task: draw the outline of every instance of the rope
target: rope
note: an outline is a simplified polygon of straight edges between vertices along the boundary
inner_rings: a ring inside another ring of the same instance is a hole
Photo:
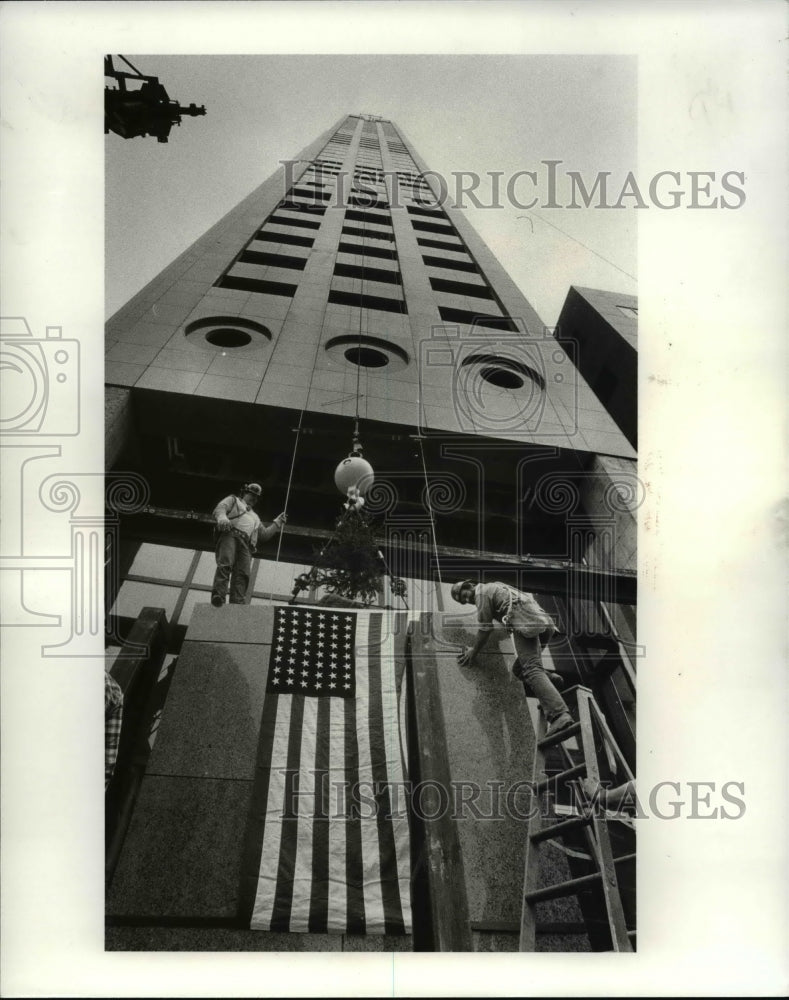
[[[434,517],[432,505],[430,498],[430,486],[427,472],[421,435],[415,435],[419,445],[425,485],[425,490],[426,502],[430,518],[431,531],[436,563],[436,568],[439,586],[442,587],[442,581],[437,543]]]
[[[287,515],[289,501],[297,451],[305,408],[306,407],[302,407],[296,431],[296,438],[294,444],[290,469],[286,492],[284,508],[284,513]],[[275,563],[278,566],[282,544],[283,530],[280,530]],[[273,589],[269,595],[269,599],[272,599],[273,593]]]
[[[612,261],[584,243],[571,235],[541,215],[537,215],[538,220],[543,222],[550,226],[567,238],[573,241],[589,252],[627,276],[637,282],[636,276],[631,274]],[[520,216],[517,218],[527,218],[531,221],[530,216]]]

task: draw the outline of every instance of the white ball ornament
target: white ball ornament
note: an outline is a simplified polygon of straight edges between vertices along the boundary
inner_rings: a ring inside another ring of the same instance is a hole
[[[336,485],[341,494],[348,496],[348,490],[352,488],[357,489],[360,495],[364,495],[374,481],[374,470],[368,461],[355,455],[342,460],[336,468],[334,477]]]

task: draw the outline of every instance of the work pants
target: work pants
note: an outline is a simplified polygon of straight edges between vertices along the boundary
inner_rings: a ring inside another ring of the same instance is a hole
[[[216,558],[217,566],[213,584],[212,595],[224,599],[228,592],[228,583],[230,593],[229,600],[231,604],[244,604],[251,571],[251,553],[248,541],[240,535],[229,530],[219,534],[216,549]]]

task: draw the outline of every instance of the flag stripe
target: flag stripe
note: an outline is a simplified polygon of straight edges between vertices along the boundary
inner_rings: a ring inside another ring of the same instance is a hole
[[[308,931],[325,934],[328,925],[329,831],[331,801],[328,781],[330,774],[330,714],[331,698],[318,698],[317,723],[315,767],[314,821],[312,835],[312,881]]]
[[[395,658],[396,692],[395,718],[392,723],[396,727],[395,748],[391,748],[391,741],[387,743],[387,753],[391,750],[390,773],[403,783],[399,790],[400,796],[397,802],[397,812],[392,822],[395,834],[399,886],[405,932],[410,934],[412,930],[410,897],[411,881],[409,806],[409,792],[406,785],[408,774],[408,763],[406,758],[407,736],[407,688],[405,673],[406,615],[400,613],[397,617],[399,625],[394,637],[393,652]]]
[[[284,794],[285,768],[282,762],[286,762],[291,712],[292,698],[280,699],[275,697],[270,699],[274,709],[272,724],[273,736],[267,776],[269,785],[265,808],[266,816],[259,866],[258,881],[251,925],[255,928],[269,930],[277,876],[277,869],[282,831],[281,811]]]
[[[275,931],[288,931],[290,927],[290,917],[293,894],[293,881],[296,858],[296,830],[298,801],[295,796],[299,775],[302,727],[304,712],[304,695],[291,695],[292,704],[287,752],[287,759],[282,802],[280,806],[282,817],[280,847],[276,876],[277,884],[271,920],[271,929]]]
[[[297,801],[294,805],[297,826],[295,836],[295,853],[292,896],[289,928],[291,932],[305,932],[309,930],[309,921],[313,871],[313,827],[319,824],[313,823],[315,802],[315,763],[319,745],[318,718],[319,705],[322,699],[299,696],[304,706],[301,730],[299,734],[292,731],[290,739],[300,739],[300,771],[298,777]]]
[[[393,700],[394,690],[384,691],[382,685],[383,669],[370,669],[369,674],[370,696],[369,727],[373,786],[376,790],[376,815],[379,851],[380,877],[384,924],[387,933],[403,933],[404,928],[399,894],[394,835],[392,827],[391,796],[388,786],[389,777],[386,770],[387,747],[391,734],[385,730],[384,711],[384,699],[387,694],[390,706]],[[377,661],[387,660],[391,654],[391,635],[383,639],[382,618],[379,614],[370,622],[369,637],[371,660],[374,655]]]
[[[366,934],[366,922],[363,889],[361,822],[358,812],[359,753],[356,733],[357,723],[356,700],[348,699],[343,702],[345,709],[345,778],[349,790],[348,817],[345,822],[346,832],[345,873],[347,884],[346,920],[349,933]]]
[[[259,881],[259,874],[262,868],[261,859],[267,815],[272,755],[278,706],[278,698],[268,698],[264,700],[255,771],[242,865],[242,880],[240,892],[239,913],[242,919],[251,925]]]
[[[371,706],[370,676],[380,669],[380,645],[374,649],[370,642],[369,626],[370,618],[366,617],[358,624],[356,653],[359,666],[356,679],[357,709],[363,721],[357,727],[359,754],[359,774],[361,797],[361,836],[365,913],[368,933],[383,933],[385,925],[381,883],[380,858],[375,805],[369,722]]]
[[[328,896],[328,928],[337,930],[345,927],[347,918],[346,863],[346,841],[348,797],[346,784],[345,749],[346,701],[329,697],[330,713],[330,760],[332,787],[328,844],[328,875],[329,879]]]

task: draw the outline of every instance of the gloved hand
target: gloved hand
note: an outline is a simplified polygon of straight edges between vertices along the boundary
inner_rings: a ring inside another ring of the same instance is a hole
[[[457,660],[458,664],[462,666],[475,666],[475,661],[471,656],[471,647],[465,647],[463,651],[458,655]]]
[[[281,512],[274,520],[274,523],[281,529],[287,521],[287,516],[285,512]]]
[[[232,526],[230,522],[226,517],[222,519],[218,520],[217,524],[219,532],[226,532],[230,530]]]

